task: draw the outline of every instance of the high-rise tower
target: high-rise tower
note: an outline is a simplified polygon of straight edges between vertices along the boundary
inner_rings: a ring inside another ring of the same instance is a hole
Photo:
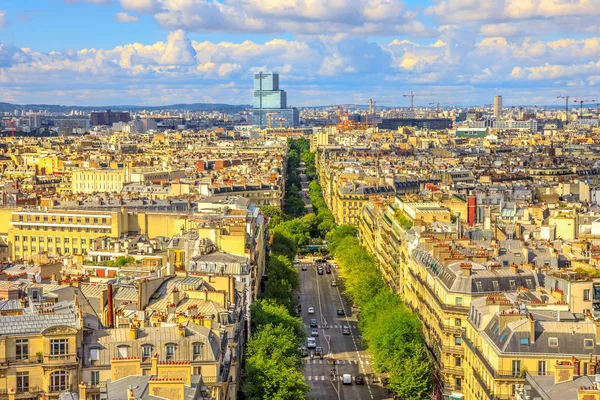
[[[502,115],[503,106],[502,103],[502,97],[501,95],[498,95],[494,96],[494,116],[497,117],[501,117]]]
[[[281,124],[287,127],[299,125],[299,114],[297,108],[287,108],[287,95],[285,90],[280,90],[279,85],[279,74],[275,72],[269,73],[260,72],[254,74],[254,92],[252,118],[252,125],[259,127],[267,127],[268,123],[268,114],[271,114],[273,118],[283,122]],[[280,124],[273,124],[274,128]]]

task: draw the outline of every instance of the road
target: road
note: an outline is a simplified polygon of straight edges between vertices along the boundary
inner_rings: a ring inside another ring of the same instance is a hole
[[[306,381],[312,388],[308,398],[321,399],[355,400],[372,399],[391,399],[391,394],[378,383],[372,384],[371,379],[373,372],[371,365],[371,359],[360,342],[360,334],[358,329],[356,310],[352,309],[351,304],[341,293],[343,289],[343,283],[337,279],[337,271],[334,267],[331,274],[318,275],[316,264],[304,258],[300,264],[296,264],[299,270],[301,285],[300,301],[302,310],[301,315],[306,329],[307,337],[312,333],[309,324],[311,318],[317,319],[319,325],[318,330],[317,345],[323,348],[325,355],[324,359],[306,357],[306,362],[304,373]],[[340,378],[344,374],[350,374],[353,380],[352,385],[343,385]],[[365,385],[356,385],[353,378],[357,375],[365,376]],[[342,329],[344,325],[350,326],[351,335],[342,335]],[[308,315],[308,307],[312,307],[316,310],[314,315]],[[337,316],[337,309],[345,310],[345,316]],[[335,367],[336,373],[334,379],[329,375]],[[335,280],[338,286],[331,287],[331,280]],[[301,270],[303,265],[307,267],[306,271]],[[335,366],[330,360],[336,359]]]
[[[301,161],[299,170],[300,174],[301,182],[301,194],[305,205],[306,213],[311,213],[312,211],[312,207],[310,203],[310,201],[308,197],[308,191],[309,191],[308,187],[309,183],[307,178],[305,174],[305,170],[306,166],[304,162],[302,162]]]

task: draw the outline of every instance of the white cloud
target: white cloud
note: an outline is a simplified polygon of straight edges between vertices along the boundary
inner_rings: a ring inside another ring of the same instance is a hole
[[[157,2],[153,0],[120,0],[120,4],[123,8],[127,10],[140,12],[147,13],[151,13],[156,10],[157,6]]]
[[[124,10],[141,12],[152,14],[159,24],[170,30],[182,29],[195,32],[218,31],[260,33],[285,33],[314,35],[344,33],[353,35],[394,34],[398,33],[414,36],[435,36],[435,31],[417,20],[418,12],[406,10],[402,0],[337,0],[333,1],[311,0],[227,0],[223,1],[205,0],[119,0]]]
[[[119,22],[126,23],[133,23],[138,21],[140,17],[131,15],[125,12],[119,12],[115,14],[115,20]]]

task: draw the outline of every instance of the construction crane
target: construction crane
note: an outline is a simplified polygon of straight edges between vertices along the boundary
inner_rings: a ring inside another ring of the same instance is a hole
[[[381,103],[385,103],[383,102],[389,103],[390,101],[375,100],[369,99],[370,100],[366,103],[369,104],[369,114],[373,114],[375,112],[375,108],[376,104]]]
[[[433,103],[429,103],[429,105],[436,105],[436,114],[439,114],[439,110],[440,104],[448,104],[448,102],[442,102],[444,103],[436,102],[431,102]]]
[[[567,116],[567,124],[568,122],[568,112],[569,114],[568,108],[569,100],[570,96],[566,95],[560,95],[556,97],[559,98],[564,98],[565,100],[565,112]]]
[[[575,99],[574,102],[576,103],[580,103],[580,117],[583,117],[583,109],[582,107],[584,103],[592,103],[596,101],[597,100],[584,100],[578,99],[580,100]]]
[[[412,113],[414,110],[414,97],[419,95],[412,92],[411,90],[409,94],[404,94],[401,96],[406,97],[410,97],[410,112]]]

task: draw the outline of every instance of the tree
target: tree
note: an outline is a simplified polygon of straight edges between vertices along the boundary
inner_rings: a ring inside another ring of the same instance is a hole
[[[269,229],[273,229],[281,223],[287,220],[288,218],[283,212],[280,207],[267,205],[268,206],[263,206],[259,209],[263,214],[269,218],[269,222],[268,223]]]
[[[281,254],[288,258],[291,262],[294,259],[297,251],[297,245],[294,239],[285,235],[284,233],[274,230],[271,237],[271,254]]]
[[[279,224],[275,230],[275,232],[280,234],[286,237],[294,242],[296,246],[303,246],[308,244],[310,240],[309,227],[300,220],[298,219],[293,219]]]
[[[341,241],[347,237],[358,237],[358,230],[355,226],[347,224],[343,224],[330,231],[326,236],[326,239],[328,243],[328,247],[329,251],[335,253],[335,249]]]
[[[275,326],[281,325],[292,330],[297,338],[299,340],[303,340],[305,336],[302,320],[300,318],[292,316],[286,308],[272,299],[261,299],[252,304],[251,308],[252,322],[253,330],[259,329],[268,324]]]
[[[301,218],[301,221],[308,229],[310,236],[314,238],[319,236],[318,221],[317,217],[314,213],[310,213],[305,215]]]
[[[253,334],[247,346],[246,377],[243,387],[244,397],[249,400],[283,399],[305,399],[309,389],[301,372],[302,361],[299,356],[298,349],[300,342],[292,328],[281,325],[277,326],[267,324]]]

